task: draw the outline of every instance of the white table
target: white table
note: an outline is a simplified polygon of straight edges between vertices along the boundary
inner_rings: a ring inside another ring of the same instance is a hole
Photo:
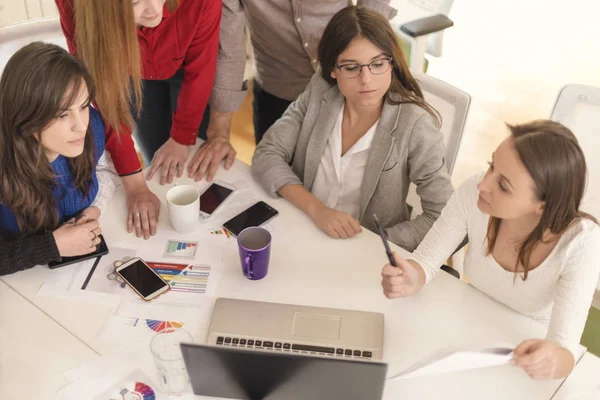
[[[385,338],[384,359],[389,364],[389,373],[398,372],[438,348],[485,346],[500,342],[518,343],[526,338],[544,337],[545,330],[534,321],[495,301],[466,284],[442,272],[418,294],[410,298],[391,301],[383,296],[380,285],[380,270],[386,259],[379,237],[366,230],[353,239],[335,240],[325,236],[304,214],[282,199],[271,199],[252,181],[260,198],[266,200],[280,212],[278,219],[288,228],[289,242],[273,246],[269,275],[261,281],[249,281],[242,276],[238,256],[234,250],[225,254],[223,274],[217,292],[217,296],[381,312],[385,314]],[[387,382],[384,395],[385,399],[524,399],[551,399],[562,381],[532,381],[518,367],[504,366],[438,376]],[[48,272],[46,267],[39,266],[33,269],[3,277],[4,281],[97,353],[106,354],[115,348],[113,344],[96,339],[96,334],[112,311],[110,307],[78,303],[66,300],[36,296],[37,291]],[[120,188],[101,223],[108,243],[124,240],[143,242],[126,232],[124,224],[126,212],[124,192]],[[159,186],[156,179],[149,186],[163,201],[158,229],[170,228],[164,202],[165,193],[172,185]],[[236,160],[232,170],[251,180],[248,166]],[[24,384],[28,382],[28,376],[8,370],[5,374],[15,381]],[[46,353],[42,358],[51,358],[54,350],[48,345],[39,350]],[[226,181],[231,174],[221,169],[216,178]],[[22,337],[15,331],[9,339],[24,345]],[[201,329],[195,336],[196,341],[204,342],[205,332]],[[38,332],[37,343],[47,343],[44,332]],[[75,348],[69,357],[81,357]],[[189,183],[188,178],[181,178],[178,183]],[[406,254],[404,250],[394,246],[395,251]],[[30,361],[35,364],[38,360],[33,357]]]
[[[600,399],[600,358],[590,353],[585,353],[572,373],[563,383],[553,400],[595,400]]]
[[[4,283],[0,281],[0,399],[54,399],[54,393],[67,383],[62,374],[66,370],[76,367],[97,357],[97,353]]]

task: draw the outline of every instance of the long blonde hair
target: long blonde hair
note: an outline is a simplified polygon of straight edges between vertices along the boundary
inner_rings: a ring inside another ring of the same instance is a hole
[[[78,55],[84,62],[96,84],[96,101],[106,123],[121,133],[125,127],[133,128],[135,123],[130,110],[135,109],[139,115],[142,104],[142,63],[132,2],[120,0],[75,0],[74,14],[75,24],[75,39]],[[179,0],[166,0],[167,7],[171,13],[179,6]]]

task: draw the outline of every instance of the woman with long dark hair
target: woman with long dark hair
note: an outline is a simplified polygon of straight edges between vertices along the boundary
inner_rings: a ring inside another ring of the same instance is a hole
[[[104,155],[105,127],[99,113],[89,106],[95,93],[92,78],[84,66],[66,51],[56,45],[34,42],[17,51],[7,63],[0,80],[0,209],[0,275],[14,272],[52,261],[60,261],[62,257],[77,256],[93,252],[101,240],[97,237],[101,232],[98,221],[104,207],[114,191],[112,163]]]
[[[546,339],[533,339],[522,342],[515,350],[514,364],[520,366],[534,379],[555,379],[564,377],[572,371],[575,359],[600,271],[600,228],[594,218],[580,210],[587,179],[587,170],[584,155],[573,133],[557,122],[539,120],[509,127],[511,135],[493,152],[488,172],[475,175],[457,189],[431,230],[408,261],[395,255],[397,267],[386,265],[382,270],[384,294],[389,298],[406,297],[415,293],[434,277],[439,268],[468,234],[469,241],[464,267],[465,275],[471,285],[498,301],[548,326]]]
[[[392,241],[409,250],[415,249],[436,219],[453,191],[444,159],[445,147],[436,112],[425,101],[422,92],[407,65],[396,35],[386,18],[371,8],[350,6],[336,13],[325,29],[318,49],[320,69],[313,77],[307,88],[268,131],[256,150],[252,167],[253,176],[272,196],[281,195],[305,212],[317,226],[334,238],[351,237],[361,231],[361,225],[375,231],[373,212],[377,214]],[[411,220],[406,198],[410,182],[416,183],[424,213]]]

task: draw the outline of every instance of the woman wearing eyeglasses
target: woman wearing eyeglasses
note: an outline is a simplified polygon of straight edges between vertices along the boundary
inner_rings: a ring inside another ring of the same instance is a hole
[[[321,68],[312,79],[307,88],[268,131],[256,150],[252,167],[253,177],[273,196],[281,195],[307,214],[318,227],[334,238],[351,238],[361,231],[361,225],[375,231],[373,213],[377,214],[391,241],[410,251],[415,249],[437,218],[453,192],[444,159],[444,141],[435,112],[425,101],[417,83],[410,73],[394,32],[386,19],[372,9],[352,6],[339,11],[328,24],[319,45],[318,55]],[[406,199],[410,182],[415,182],[424,213],[411,221]]]

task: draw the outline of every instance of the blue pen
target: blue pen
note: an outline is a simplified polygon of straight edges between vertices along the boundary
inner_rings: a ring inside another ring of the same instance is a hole
[[[373,214],[373,217],[380,236],[381,238],[386,251],[387,256],[391,265],[395,267],[397,266],[397,265],[394,259],[388,243],[387,240],[387,235],[385,231],[381,225],[376,215],[377,214]]]

